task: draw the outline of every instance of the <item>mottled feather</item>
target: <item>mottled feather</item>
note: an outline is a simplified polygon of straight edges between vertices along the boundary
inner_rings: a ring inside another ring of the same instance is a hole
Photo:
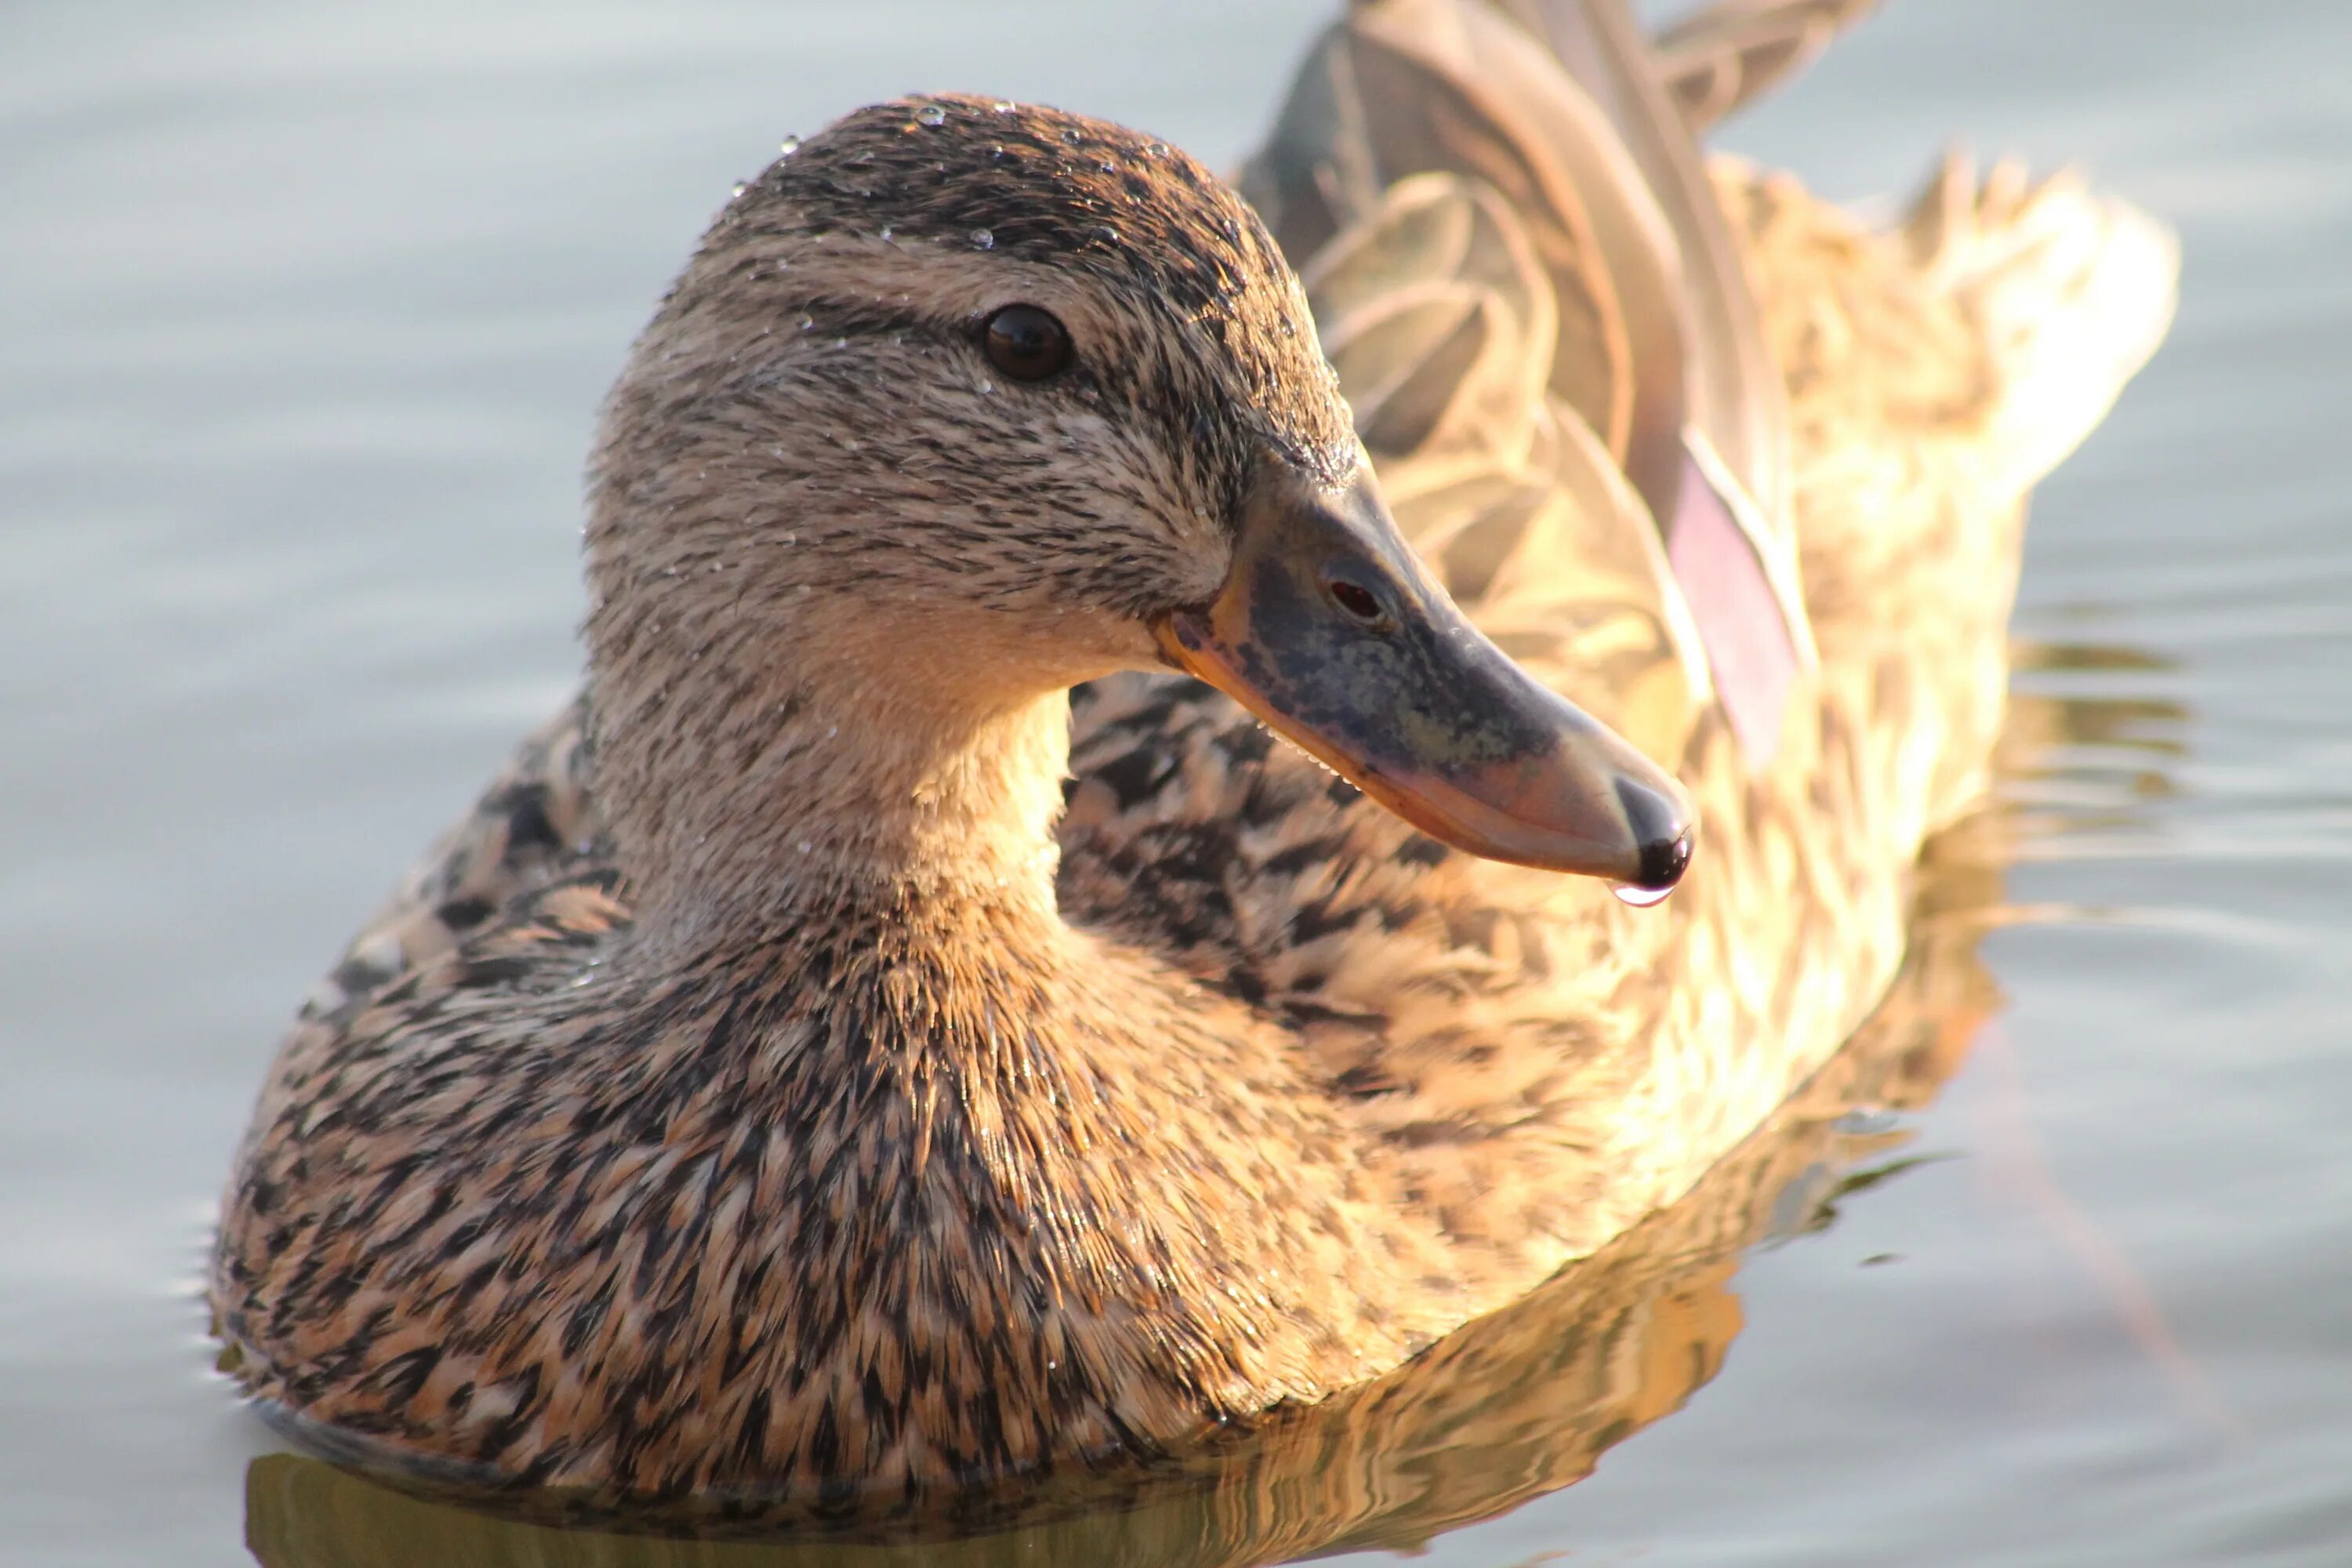
[[[1832,1055],[1895,973],[1918,846],[1970,799],[1999,721],[2023,493],[2155,344],[2169,309],[2170,249],[2145,223],[2074,188],[1948,170],[1901,228],[1873,233],[1780,178],[1719,163],[1698,190],[1741,297],[1711,314],[1639,270],[1683,249],[1673,223],[1612,254],[1570,169],[1641,168],[1587,87],[1504,10],[1400,2],[1360,7],[1316,57],[1253,180],[1272,232],[1181,153],[1099,121],[970,99],[920,100],[865,111],[782,163],[719,217],[608,405],[591,512],[591,679],[354,943],[274,1067],[226,1203],[213,1295],[257,1395],[383,1454],[628,1498],[796,1492],[835,1510],[1170,1451],[1231,1422],[1349,1388],[1517,1296],[1677,1197]],[[1631,910],[1596,884],[1473,859],[1414,833],[1195,682],[1144,673],[1085,680],[1066,706],[993,697],[1129,663],[1129,616],[1212,580],[1225,543],[1203,523],[1254,441],[1335,463],[1347,420],[1306,319],[1309,305],[1403,527],[1480,625],[1541,678],[1676,766],[1703,811],[1701,858],[1664,909]],[[1633,457],[1647,404],[1702,363],[1773,365],[1771,394],[1735,423],[1787,452],[1778,509],[1818,651],[1769,767],[1742,752],[1725,722]],[[963,326],[995,279],[1057,294],[1098,355],[1062,404],[1013,399],[971,371]],[[1514,50],[1555,115],[1463,79],[1453,42],[1398,52],[1408,16]],[[1360,60],[1410,58],[1384,134],[1342,114]],[[1644,365],[1627,300],[1675,302],[1689,363]],[[923,636],[869,625],[876,593],[921,605]],[[1572,123],[1599,144],[1573,155],[1512,138]],[[1756,341],[1709,363],[1700,346],[1746,311]],[[1466,155],[1386,162],[1381,141]]]

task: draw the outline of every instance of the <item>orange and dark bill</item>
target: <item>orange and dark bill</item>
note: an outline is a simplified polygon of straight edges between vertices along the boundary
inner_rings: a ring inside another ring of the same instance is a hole
[[[1233,566],[1219,594],[1206,604],[1161,614],[1153,629],[1171,662],[1220,689],[1424,833],[1480,857],[1594,876],[1645,890],[1670,889],[1689,862],[1695,816],[1679,784],[1620,737],[1525,673],[1468,622],[1400,537],[1368,471],[1347,489],[1319,490],[1284,465],[1269,463],[1241,519]]]

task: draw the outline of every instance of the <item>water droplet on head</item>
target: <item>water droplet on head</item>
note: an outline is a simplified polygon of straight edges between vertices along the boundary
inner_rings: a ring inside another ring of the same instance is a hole
[[[1002,114],[1009,114],[1015,110],[1016,105],[1013,100],[999,100],[993,101],[992,106],[993,111]]]
[[[733,184],[730,190],[730,200],[740,198],[745,193],[748,188],[748,183],[740,181]]]
[[[1169,155],[1171,152],[1170,145],[1162,142],[1152,142],[1147,145],[1146,151],[1149,155],[1154,157],[1163,157]]]
[[[786,135],[781,144],[781,156],[790,157],[799,150],[803,140],[796,135]]]
[[[813,317],[803,312],[798,319],[797,324],[799,331],[811,331],[814,324]]]
[[[994,243],[994,237],[990,229],[983,227],[971,230],[969,240],[974,248],[984,250],[992,249]]]
[[[922,124],[929,127],[936,127],[943,124],[947,117],[944,108],[936,104],[927,104],[917,110],[916,118]]]
[[[1643,888],[1629,884],[1613,884],[1611,890],[1618,900],[1630,907],[1645,909],[1654,907],[1663,902],[1674,890],[1672,886],[1654,888]]]
[[[1095,226],[1093,232],[1095,237],[1108,243],[1117,245],[1120,240],[1119,230],[1110,226]]]
[[[879,233],[879,238],[886,243],[893,242],[893,229],[891,226],[884,225]]]

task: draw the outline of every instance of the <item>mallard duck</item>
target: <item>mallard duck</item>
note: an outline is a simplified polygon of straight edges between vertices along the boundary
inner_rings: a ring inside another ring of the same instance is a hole
[[[1837,1049],[1896,970],[1911,868],[1925,835],[1970,801],[1999,719],[2024,494],[2096,421],[2168,325],[2175,258],[2161,230],[2078,184],[1948,162],[1905,221],[1874,232],[1778,176],[1697,155],[1693,130],[1799,54],[1855,5],[1725,5],[1653,47],[1620,0],[1370,0],[1332,27],[1238,188],[1148,135],[1061,110],[950,94],[873,106],[790,150],[722,209],[632,352],[602,415],[588,488],[586,681],[354,942],[279,1050],[229,1184],[210,1283],[220,1329],[253,1395],[323,1442],[454,1478],[584,1488],[621,1499],[807,1492],[837,1505],[1143,1458],[1366,1381],[1517,1297],[1680,1194]]]

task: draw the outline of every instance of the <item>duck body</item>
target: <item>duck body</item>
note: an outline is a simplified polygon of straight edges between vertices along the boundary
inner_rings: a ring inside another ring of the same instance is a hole
[[[216,1312],[256,1396],[333,1441],[450,1473],[648,1498],[806,1491],[839,1503],[1132,1459],[1378,1375],[1673,1200],[1838,1047],[1895,972],[1918,844],[1972,795],[2000,715],[2024,492],[2098,417],[2168,319],[2171,250],[2142,219],[2080,191],[1948,165],[1902,228],[1873,234],[1778,177],[1697,163],[1675,103],[1719,103],[1755,35],[1685,28],[1658,64],[1613,4],[1515,10],[1476,0],[1359,5],[1320,47],[1245,190],[1269,227],[1181,156],[1116,126],[954,97],[862,110],[783,162],[718,220],[607,405],[590,510],[590,679],[358,940],[280,1051],[231,1181],[212,1279]],[[1398,647],[1214,640],[1280,616],[1281,550],[1259,542],[1267,463],[1347,495],[1358,437],[1438,594],[1379,579],[1450,648],[1453,603],[1538,683],[1666,763],[1697,814],[1697,858],[1662,908],[1630,908],[1599,879],[1482,857],[1650,867],[1677,789],[1591,739],[1616,803],[1531,847],[1392,763],[1328,675],[1455,764],[1500,731],[1419,709]],[[1700,482],[1738,500],[1750,616],[1769,610],[1786,677],[1743,721],[1734,647],[1661,523]],[[1078,345],[1077,371],[1034,389],[993,374],[953,330],[1016,299],[1047,302]],[[944,390],[877,407],[875,382]]]

